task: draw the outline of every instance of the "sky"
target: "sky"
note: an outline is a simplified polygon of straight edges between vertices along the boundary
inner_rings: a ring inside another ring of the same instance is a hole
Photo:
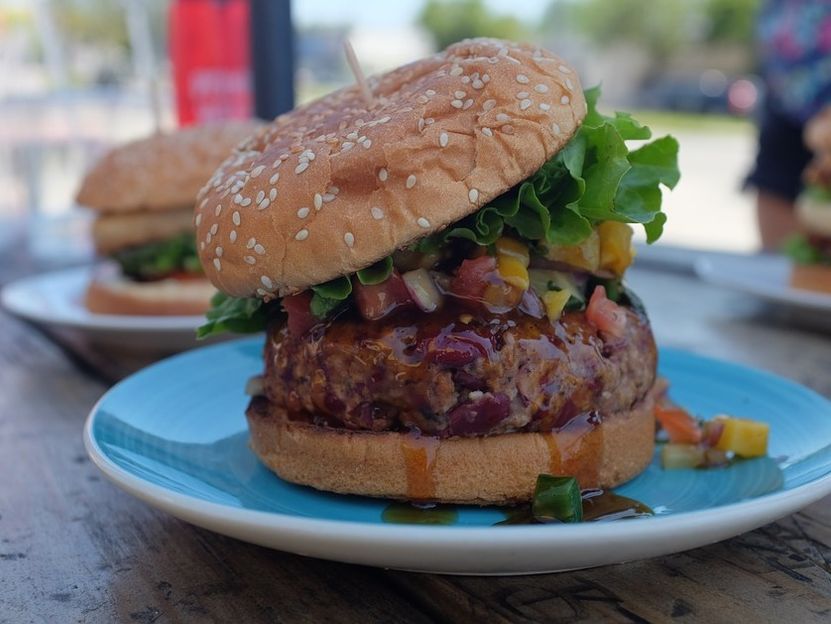
[[[383,27],[400,27],[412,23],[424,3],[424,0],[359,0],[355,1],[333,0],[294,0],[292,10],[297,24],[303,26],[314,24],[349,24],[372,28]],[[522,20],[531,21],[540,17],[551,0],[522,0],[521,4],[514,0],[486,0],[486,5],[495,12],[503,14],[514,14]],[[521,12],[517,13],[516,7],[521,5]]]

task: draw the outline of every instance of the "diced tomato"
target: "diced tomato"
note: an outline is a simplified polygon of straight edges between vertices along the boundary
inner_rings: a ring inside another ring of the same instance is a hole
[[[298,294],[284,297],[282,300],[282,305],[287,314],[287,325],[290,333],[297,335],[301,335],[305,333],[320,321],[311,313],[310,307],[311,297],[311,291],[305,291]]]
[[[702,431],[697,421],[686,411],[678,407],[672,406],[658,406],[655,410],[655,416],[661,426],[667,433],[671,442],[679,444],[698,444],[702,439]]]
[[[495,256],[484,255],[476,258],[463,260],[451,282],[450,289],[452,295],[463,298],[481,301],[487,287],[497,276],[497,265]]]
[[[371,285],[363,285],[357,279],[353,281],[353,291],[358,308],[362,316],[367,320],[379,320],[401,306],[413,305],[413,300],[400,274],[395,269],[388,279],[379,284]]]
[[[598,285],[595,289],[590,299],[586,312],[586,316],[589,322],[593,324],[599,330],[616,337],[621,337],[624,333],[626,325],[626,316],[624,310],[616,303],[607,298],[604,286]]]

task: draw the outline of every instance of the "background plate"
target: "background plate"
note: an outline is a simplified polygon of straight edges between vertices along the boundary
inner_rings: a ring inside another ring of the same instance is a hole
[[[204,322],[204,316],[137,316],[96,314],[87,310],[83,304],[84,294],[93,272],[93,267],[83,266],[26,277],[7,284],[0,292],[0,302],[10,312],[25,319],[45,326],[68,329],[81,334],[96,342],[145,350],[163,349],[170,352],[195,346],[195,329]]]
[[[671,382],[671,397],[705,418],[725,411],[771,423],[770,457],[739,462],[726,469],[663,471],[655,462],[640,476],[615,491],[640,500],[660,513],[655,518],[574,525],[491,526],[505,517],[501,510],[460,507],[458,524],[447,526],[399,525],[382,522],[385,501],[323,493],[284,482],[260,465],[248,448],[243,411],[248,399],[242,394],[247,378],[260,372],[262,341],[249,339],[208,347],[170,358],[123,381],[107,393],[89,415],[85,430],[85,443],[93,461],[120,487],[161,509],[197,525],[247,541],[305,555],[376,566],[460,574],[519,574],[587,567],[659,555],[707,544],[755,528],[803,507],[831,492],[831,403],[803,387],[772,375],[674,350],[661,351],[661,371]]]

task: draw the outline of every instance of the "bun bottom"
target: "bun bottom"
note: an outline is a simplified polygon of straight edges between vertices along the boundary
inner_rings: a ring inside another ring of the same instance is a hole
[[[94,313],[120,315],[157,316],[202,315],[209,307],[211,298],[216,291],[206,278],[195,278],[183,280],[172,278],[151,282],[138,282],[119,276],[108,276],[96,276],[90,283],[85,294],[84,303],[87,309]]]
[[[793,288],[822,292],[831,294],[831,267],[820,265],[808,265],[794,264],[792,270],[790,284]]]
[[[392,432],[361,432],[327,428],[288,419],[284,411],[273,406],[263,397],[254,397],[247,412],[252,449],[264,464],[284,480],[326,491],[403,500],[483,505],[520,503],[531,500],[538,475],[544,473],[575,477],[582,488],[610,488],[629,480],[646,468],[653,456],[655,431],[654,410],[658,387],[658,383],[645,397],[630,410],[605,415],[592,425],[589,419],[578,419],[559,431],[551,433],[512,433],[489,436],[440,438]]]

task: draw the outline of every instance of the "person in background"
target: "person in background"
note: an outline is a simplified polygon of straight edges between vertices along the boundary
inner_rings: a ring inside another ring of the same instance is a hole
[[[802,189],[802,175],[812,156],[803,139],[806,123],[831,101],[831,2],[799,0],[764,0],[759,14],[758,27],[762,72],[766,87],[766,95],[760,120],[758,152],[754,168],[746,181],[758,191],[757,211],[763,249],[778,250],[786,239],[798,229],[793,203]]]

